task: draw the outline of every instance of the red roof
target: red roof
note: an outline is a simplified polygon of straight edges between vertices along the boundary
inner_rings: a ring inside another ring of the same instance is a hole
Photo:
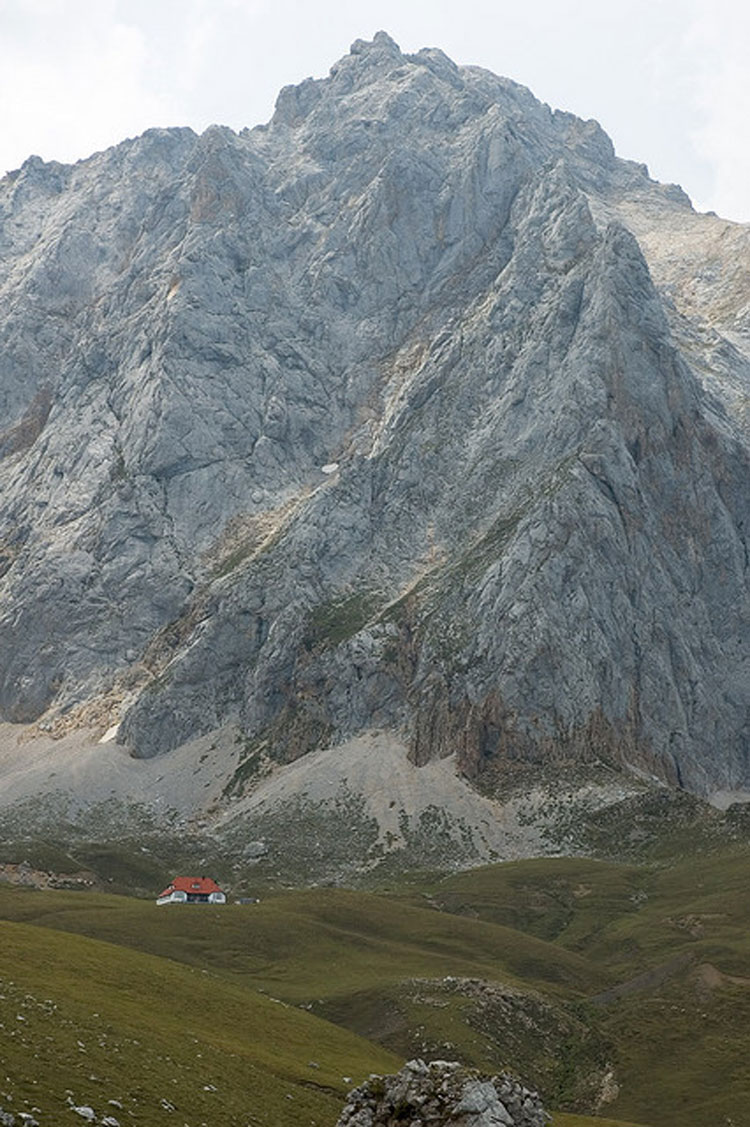
[[[204,877],[175,877],[167,888],[160,894],[159,899],[168,896],[175,891],[182,891],[188,894],[194,894],[205,895],[214,892],[222,892],[221,888],[212,878]]]

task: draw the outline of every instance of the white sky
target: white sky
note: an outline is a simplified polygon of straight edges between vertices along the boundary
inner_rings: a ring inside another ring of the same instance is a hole
[[[735,0],[419,0],[114,0],[0,0],[0,172],[18,167],[29,154],[71,162],[154,125],[191,125],[198,131],[215,121],[237,129],[269,119],[279,87],[310,75],[322,77],[356,37],[369,38],[382,27],[407,51],[437,45],[459,63],[476,63],[521,82],[554,107],[597,119],[612,137],[619,155],[647,162],[652,176],[681,184],[699,209],[712,209],[730,218],[750,222],[750,7]]]

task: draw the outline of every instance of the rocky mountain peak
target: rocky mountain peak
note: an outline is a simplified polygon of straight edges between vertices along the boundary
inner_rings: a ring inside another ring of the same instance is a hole
[[[398,45],[386,31],[380,30],[374,36],[372,41],[358,39],[353,42],[350,48],[350,56],[365,56],[369,59],[386,58],[403,58],[402,53]]]
[[[233,720],[249,743],[286,762],[375,728],[400,734],[417,764],[452,754],[468,776],[501,762],[604,758],[701,791],[746,783],[750,639],[746,541],[750,348],[742,270],[750,258],[747,230],[694,212],[680,191],[651,182],[644,167],[619,160],[599,126],[544,107],[523,87],[428,49],[405,56],[385,33],[357,42],[326,78],[282,89],[270,124],[250,130],[154,130],[69,168],[32,159],[0,183],[0,404],[0,716],[66,733],[95,719],[140,756],[155,756]]]

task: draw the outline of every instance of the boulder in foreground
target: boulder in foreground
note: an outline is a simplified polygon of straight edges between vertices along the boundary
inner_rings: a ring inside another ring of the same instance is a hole
[[[382,1076],[374,1075],[349,1094],[348,1100],[336,1127],[439,1127],[449,1124],[459,1127],[545,1127],[550,1120],[537,1093],[529,1090],[507,1074],[489,1078],[456,1062],[434,1061],[427,1063],[419,1059],[410,1061],[395,1075]]]

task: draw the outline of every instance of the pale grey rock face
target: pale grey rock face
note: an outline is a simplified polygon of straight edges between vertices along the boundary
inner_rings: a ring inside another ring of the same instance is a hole
[[[408,1062],[398,1074],[387,1076],[374,1075],[349,1094],[348,1101],[336,1127],[390,1127],[395,1123],[425,1127],[446,1127],[449,1123],[461,1127],[545,1127],[549,1121],[538,1095],[507,1074],[491,1078],[461,1066],[457,1062],[439,1061],[426,1062],[416,1059]]]
[[[748,785],[750,621],[748,577],[750,324],[743,282],[750,257],[748,230],[695,214],[680,190],[651,182],[644,167],[619,160],[597,124],[548,110],[523,88],[428,49],[407,57],[384,34],[356,44],[326,79],[283,89],[270,125],[247,131],[154,130],[69,168],[32,159],[0,183],[0,717],[73,724],[104,693],[135,755],[154,756],[238,715],[248,739],[282,760],[375,726],[404,730],[417,762],[456,751],[469,775],[494,759],[598,756],[631,763],[696,790]],[[692,284],[695,249],[702,245],[712,266]]]

